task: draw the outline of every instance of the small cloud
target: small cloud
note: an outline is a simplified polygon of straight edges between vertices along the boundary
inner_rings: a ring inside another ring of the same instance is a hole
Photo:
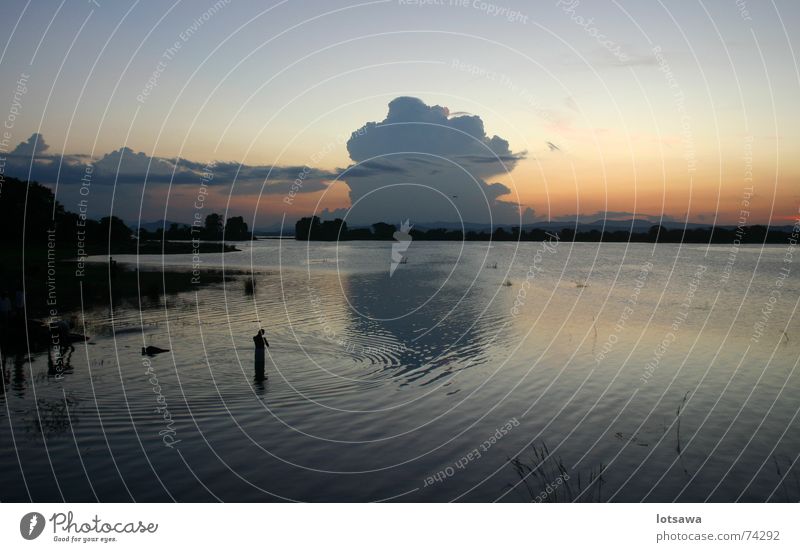
[[[473,155],[459,156],[458,159],[464,161],[468,161],[472,163],[483,164],[509,163],[514,165],[518,161],[525,158],[525,153],[517,155],[495,155],[489,156]]]
[[[27,141],[21,142],[9,155],[25,157],[35,157],[42,154],[49,149],[49,145],[47,145],[42,135],[38,133],[34,133]]]
[[[491,197],[495,198],[510,194],[511,190],[505,185],[498,182],[487,185],[487,190],[491,192]]]
[[[339,173],[338,179],[346,179],[348,176],[353,177],[358,177],[375,176],[381,174],[391,173],[398,174],[406,172],[404,168],[388,162],[367,161],[362,163],[352,165],[346,168],[338,169]]]
[[[564,102],[567,107],[571,110],[577,113],[579,110],[578,106],[575,100],[572,96],[569,96],[565,98]]]

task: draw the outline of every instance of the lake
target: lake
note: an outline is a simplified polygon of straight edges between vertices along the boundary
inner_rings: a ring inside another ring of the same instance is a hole
[[[303,243],[290,240],[263,240],[242,245],[243,252],[202,256],[201,266],[230,272],[224,283],[200,283],[189,291],[165,296],[143,290],[140,300],[85,307],[76,330],[91,337],[66,354],[61,371],[48,366],[48,353],[4,356],[0,422],[0,501],[455,501],[800,501],[800,375],[799,273],[787,246],[731,247],[674,244],[414,242],[392,262],[392,242]],[[266,378],[255,377],[252,337],[260,326],[267,331]],[[142,257],[137,262],[152,268],[179,267],[191,278],[192,256]],[[148,344],[171,350],[149,358],[139,353]],[[137,263],[136,257],[118,257],[120,263]]]

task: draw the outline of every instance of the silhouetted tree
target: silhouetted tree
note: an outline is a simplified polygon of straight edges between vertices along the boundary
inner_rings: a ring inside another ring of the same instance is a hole
[[[127,243],[133,238],[133,231],[125,224],[123,220],[115,216],[101,218],[95,236],[90,235],[91,241],[98,243],[105,243],[110,241],[112,243]]]
[[[165,235],[167,239],[183,240],[187,240],[192,238],[191,233],[191,227],[187,225],[183,224],[175,223],[171,223],[170,226]]]
[[[216,213],[211,213],[206,217],[205,222],[204,230],[202,234],[202,238],[208,240],[218,240],[222,238],[223,222],[223,217]]]
[[[391,225],[383,222],[373,223],[372,227],[374,239],[384,240],[385,239],[393,239],[393,235],[397,228],[395,225]]]
[[[659,225],[655,225],[650,227],[648,231],[648,237],[651,239],[648,241],[655,242],[662,241],[663,234],[667,231],[663,226]]]
[[[338,218],[333,221],[325,221],[321,223],[319,230],[320,235],[317,237],[315,234],[313,238],[328,241],[333,241],[338,240],[340,237],[347,238],[347,224],[342,219]]]
[[[563,228],[558,234],[560,239],[567,242],[574,241],[575,237],[575,230],[571,228]]]
[[[312,217],[305,217],[298,220],[295,226],[295,239],[307,241],[307,240],[312,239],[312,234],[316,240],[319,235],[320,218],[316,216]]]
[[[225,227],[225,238],[231,240],[247,240],[251,238],[251,236],[248,230],[248,226],[241,216],[228,218]]]
[[[5,178],[0,191],[0,241],[4,242],[15,243],[22,247],[23,229],[25,230],[24,240],[26,246],[34,245],[43,246],[48,240],[47,229],[53,229],[58,222],[64,222],[64,208],[55,199],[50,189],[35,182],[28,183],[12,178]],[[74,226],[77,216],[73,216],[70,232],[58,233],[58,239],[67,238],[65,234],[74,232]],[[55,205],[55,221],[52,217]]]
[[[512,235],[503,228],[502,227],[498,227],[493,234],[493,239],[497,241],[506,241],[511,239]]]
[[[348,229],[346,239],[355,240],[373,240],[374,236],[369,228],[357,228],[353,229]]]

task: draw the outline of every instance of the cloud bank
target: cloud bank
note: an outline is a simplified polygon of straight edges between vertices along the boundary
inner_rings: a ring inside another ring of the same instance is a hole
[[[169,195],[174,212],[167,215],[176,220],[191,220],[191,207],[201,185],[211,189],[210,194],[218,194],[222,199],[216,204],[208,204],[209,209],[225,210],[224,198],[232,189],[233,196],[252,197],[254,210],[257,196],[275,196],[288,194],[299,173],[304,173],[303,188],[294,193],[309,194],[326,190],[329,181],[337,177],[339,173],[300,166],[249,165],[232,162],[203,163],[189,160],[155,157],[123,147],[94,160],[89,155],[49,154],[49,147],[42,135],[34,134],[27,140],[22,142],[6,156],[4,172],[8,176],[39,182],[57,189],[57,198],[68,210],[77,211],[79,202],[86,201],[89,216],[100,217],[113,213],[131,221],[137,221],[140,201],[144,204],[143,221],[164,216],[164,204]]]

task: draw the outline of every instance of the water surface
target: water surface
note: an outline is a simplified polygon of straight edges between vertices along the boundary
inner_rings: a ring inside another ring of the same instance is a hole
[[[265,240],[246,245],[241,253],[202,256],[202,266],[231,272],[224,284],[198,285],[188,292],[113,305],[90,305],[78,316],[91,340],[71,352],[62,378],[54,375],[45,352],[3,357],[4,392],[0,398],[0,501],[140,501],[382,501],[526,501],[541,496],[550,501],[800,501],[798,411],[800,334],[796,311],[800,290],[797,270],[785,275],[786,246],[729,248],[670,244],[411,243],[404,263],[390,275],[392,242],[300,243],[289,240]],[[267,329],[266,379],[255,378],[252,336],[259,327]],[[118,258],[143,265],[192,267],[192,256]],[[143,344],[171,350],[149,359],[140,355]]]

